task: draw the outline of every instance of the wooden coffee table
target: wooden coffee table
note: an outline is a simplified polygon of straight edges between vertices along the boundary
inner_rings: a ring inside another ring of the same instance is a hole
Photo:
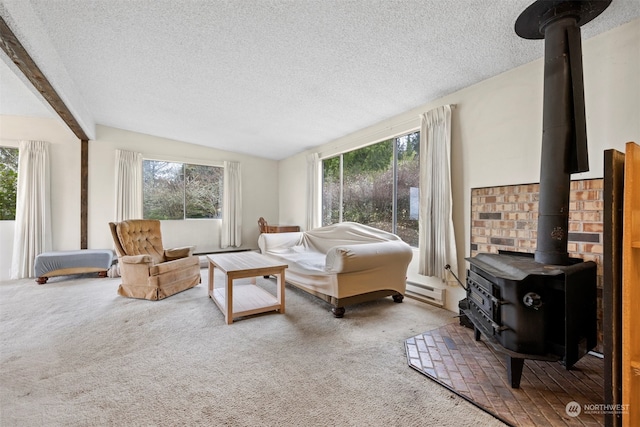
[[[248,251],[207,256],[209,264],[209,274],[208,291],[209,295],[224,314],[226,324],[232,324],[233,318],[271,311],[285,312],[285,270],[289,265],[276,261],[256,252]],[[277,289],[276,296],[256,285],[255,277],[274,275],[277,279]],[[219,269],[226,275],[225,285],[217,288],[214,285],[215,267]],[[241,278],[253,278],[250,284],[243,284],[233,285],[233,280]]]

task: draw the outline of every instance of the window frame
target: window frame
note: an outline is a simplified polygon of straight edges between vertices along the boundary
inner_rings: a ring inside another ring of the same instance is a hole
[[[222,169],[221,182],[220,207],[220,213],[219,217],[211,218],[190,218],[186,217],[186,194],[185,187],[183,184],[182,204],[183,217],[174,219],[161,219],[161,221],[201,221],[222,220],[223,216],[223,210],[224,172],[224,162],[212,160],[187,158],[170,156],[154,155],[143,156],[142,163],[142,191],[143,209],[142,207],[143,218],[146,219],[144,207],[145,186],[144,177],[144,166],[145,162],[149,161],[173,163],[181,164],[183,167],[183,182],[184,180],[184,165],[215,167]]]
[[[338,152],[324,155],[320,158],[321,163],[320,170],[320,187],[321,225],[324,225],[324,185],[325,181],[324,168],[324,161],[339,157],[339,183],[340,187],[339,192],[339,222],[343,222],[344,200],[344,154],[348,153],[391,140],[393,140],[392,147],[393,147],[392,172],[393,181],[392,190],[392,218],[391,222],[392,228],[392,233],[397,234],[398,228],[398,139],[417,133],[419,142],[420,127],[408,129],[400,133],[365,144],[361,144]],[[415,247],[407,242],[413,248],[418,249],[417,242]],[[418,153],[418,161],[419,159],[419,151]]]

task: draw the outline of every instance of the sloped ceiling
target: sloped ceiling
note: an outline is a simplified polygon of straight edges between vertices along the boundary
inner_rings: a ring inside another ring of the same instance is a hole
[[[532,0],[99,0],[0,0],[0,13],[90,136],[95,136],[95,123],[272,159],[281,159],[346,135],[541,57],[545,42],[520,39],[513,30],[516,19]],[[0,69],[0,114],[41,115],[51,114],[15,71],[4,54]],[[613,0],[610,8],[582,29],[583,40],[640,17],[640,0]]]

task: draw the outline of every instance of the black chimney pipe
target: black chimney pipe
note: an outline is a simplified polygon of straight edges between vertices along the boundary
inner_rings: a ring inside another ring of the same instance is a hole
[[[589,171],[584,100],[580,27],[595,18],[609,6],[612,0],[586,1],[565,1],[536,0],[517,18],[514,31],[521,37],[528,39],[545,39],[545,45],[542,154],[541,158],[539,212],[535,261],[543,264],[566,265],[570,262],[567,249],[568,239],[569,203],[571,173]]]
[[[461,302],[460,307],[465,317],[473,326],[476,340],[483,334],[493,348],[507,355],[507,377],[513,388],[519,387],[525,359],[560,361],[569,369],[597,344],[597,266],[595,262],[569,258],[567,249],[571,174],[588,170],[580,27],[604,11],[611,1],[565,1],[537,0],[518,17],[514,29],[521,38],[545,40],[543,128],[537,246],[535,254],[513,252],[487,253],[468,258],[471,267],[467,272],[467,298]]]

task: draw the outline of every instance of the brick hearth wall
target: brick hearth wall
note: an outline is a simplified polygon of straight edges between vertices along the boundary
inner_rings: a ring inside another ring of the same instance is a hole
[[[481,252],[496,253],[500,250],[504,250],[533,253],[536,248],[537,222],[539,193],[539,184],[527,184],[471,189],[471,257]],[[595,350],[602,353],[602,298],[603,214],[603,179],[571,181],[568,247],[569,256],[595,262],[597,266],[598,320],[598,344]]]

